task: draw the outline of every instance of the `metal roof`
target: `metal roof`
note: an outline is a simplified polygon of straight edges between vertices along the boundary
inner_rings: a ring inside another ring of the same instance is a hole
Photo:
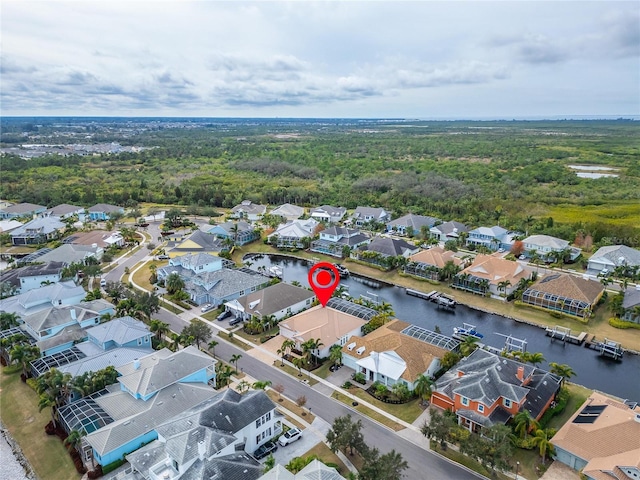
[[[410,325],[410,326],[402,330],[401,333],[438,347],[451,351],[457,348],[460,342],[450,337],[431,331],[415,325]]]

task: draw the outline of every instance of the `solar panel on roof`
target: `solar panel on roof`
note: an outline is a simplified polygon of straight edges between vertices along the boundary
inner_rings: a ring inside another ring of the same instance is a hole
[[[607,405],[589,405],[584,407],[577,417],[573,421],[572,423],[581,424],[590,424],[595,422],[595,421],[605,409]]]

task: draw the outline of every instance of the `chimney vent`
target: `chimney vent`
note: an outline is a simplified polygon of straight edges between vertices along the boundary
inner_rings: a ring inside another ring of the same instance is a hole
[[[524,379],[524,366],[518,366],[517,371],[517,378],[521,381],[525,380]]]

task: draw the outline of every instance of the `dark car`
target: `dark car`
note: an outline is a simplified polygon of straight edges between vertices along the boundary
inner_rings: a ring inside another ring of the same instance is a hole
[[[228,311],[223,311],[222,313],[217,316],[217,320],[220,321],[222,321],[232,315],[232,312],[227,310]]]
[[[253,455],[255,459],[260,459],[265,457],[271,454],[276,451],[278,447],[276,443],[272,441],[268,441],[261,446],[255,451]]]
[[[243,317],[234,317],[229,321],[229,325],[232,326],[240,323],[243,321],[242,318]]]

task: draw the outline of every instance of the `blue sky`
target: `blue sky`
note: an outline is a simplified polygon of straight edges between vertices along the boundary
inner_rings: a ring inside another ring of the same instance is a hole
[[[281,2],[137,0],[121,1],[57,1],[1,0],[1,114],[6,115],[86,115],[284,117],[522,118],[562,116],[640,115],[640,1],[495,1],[379,1]]]

